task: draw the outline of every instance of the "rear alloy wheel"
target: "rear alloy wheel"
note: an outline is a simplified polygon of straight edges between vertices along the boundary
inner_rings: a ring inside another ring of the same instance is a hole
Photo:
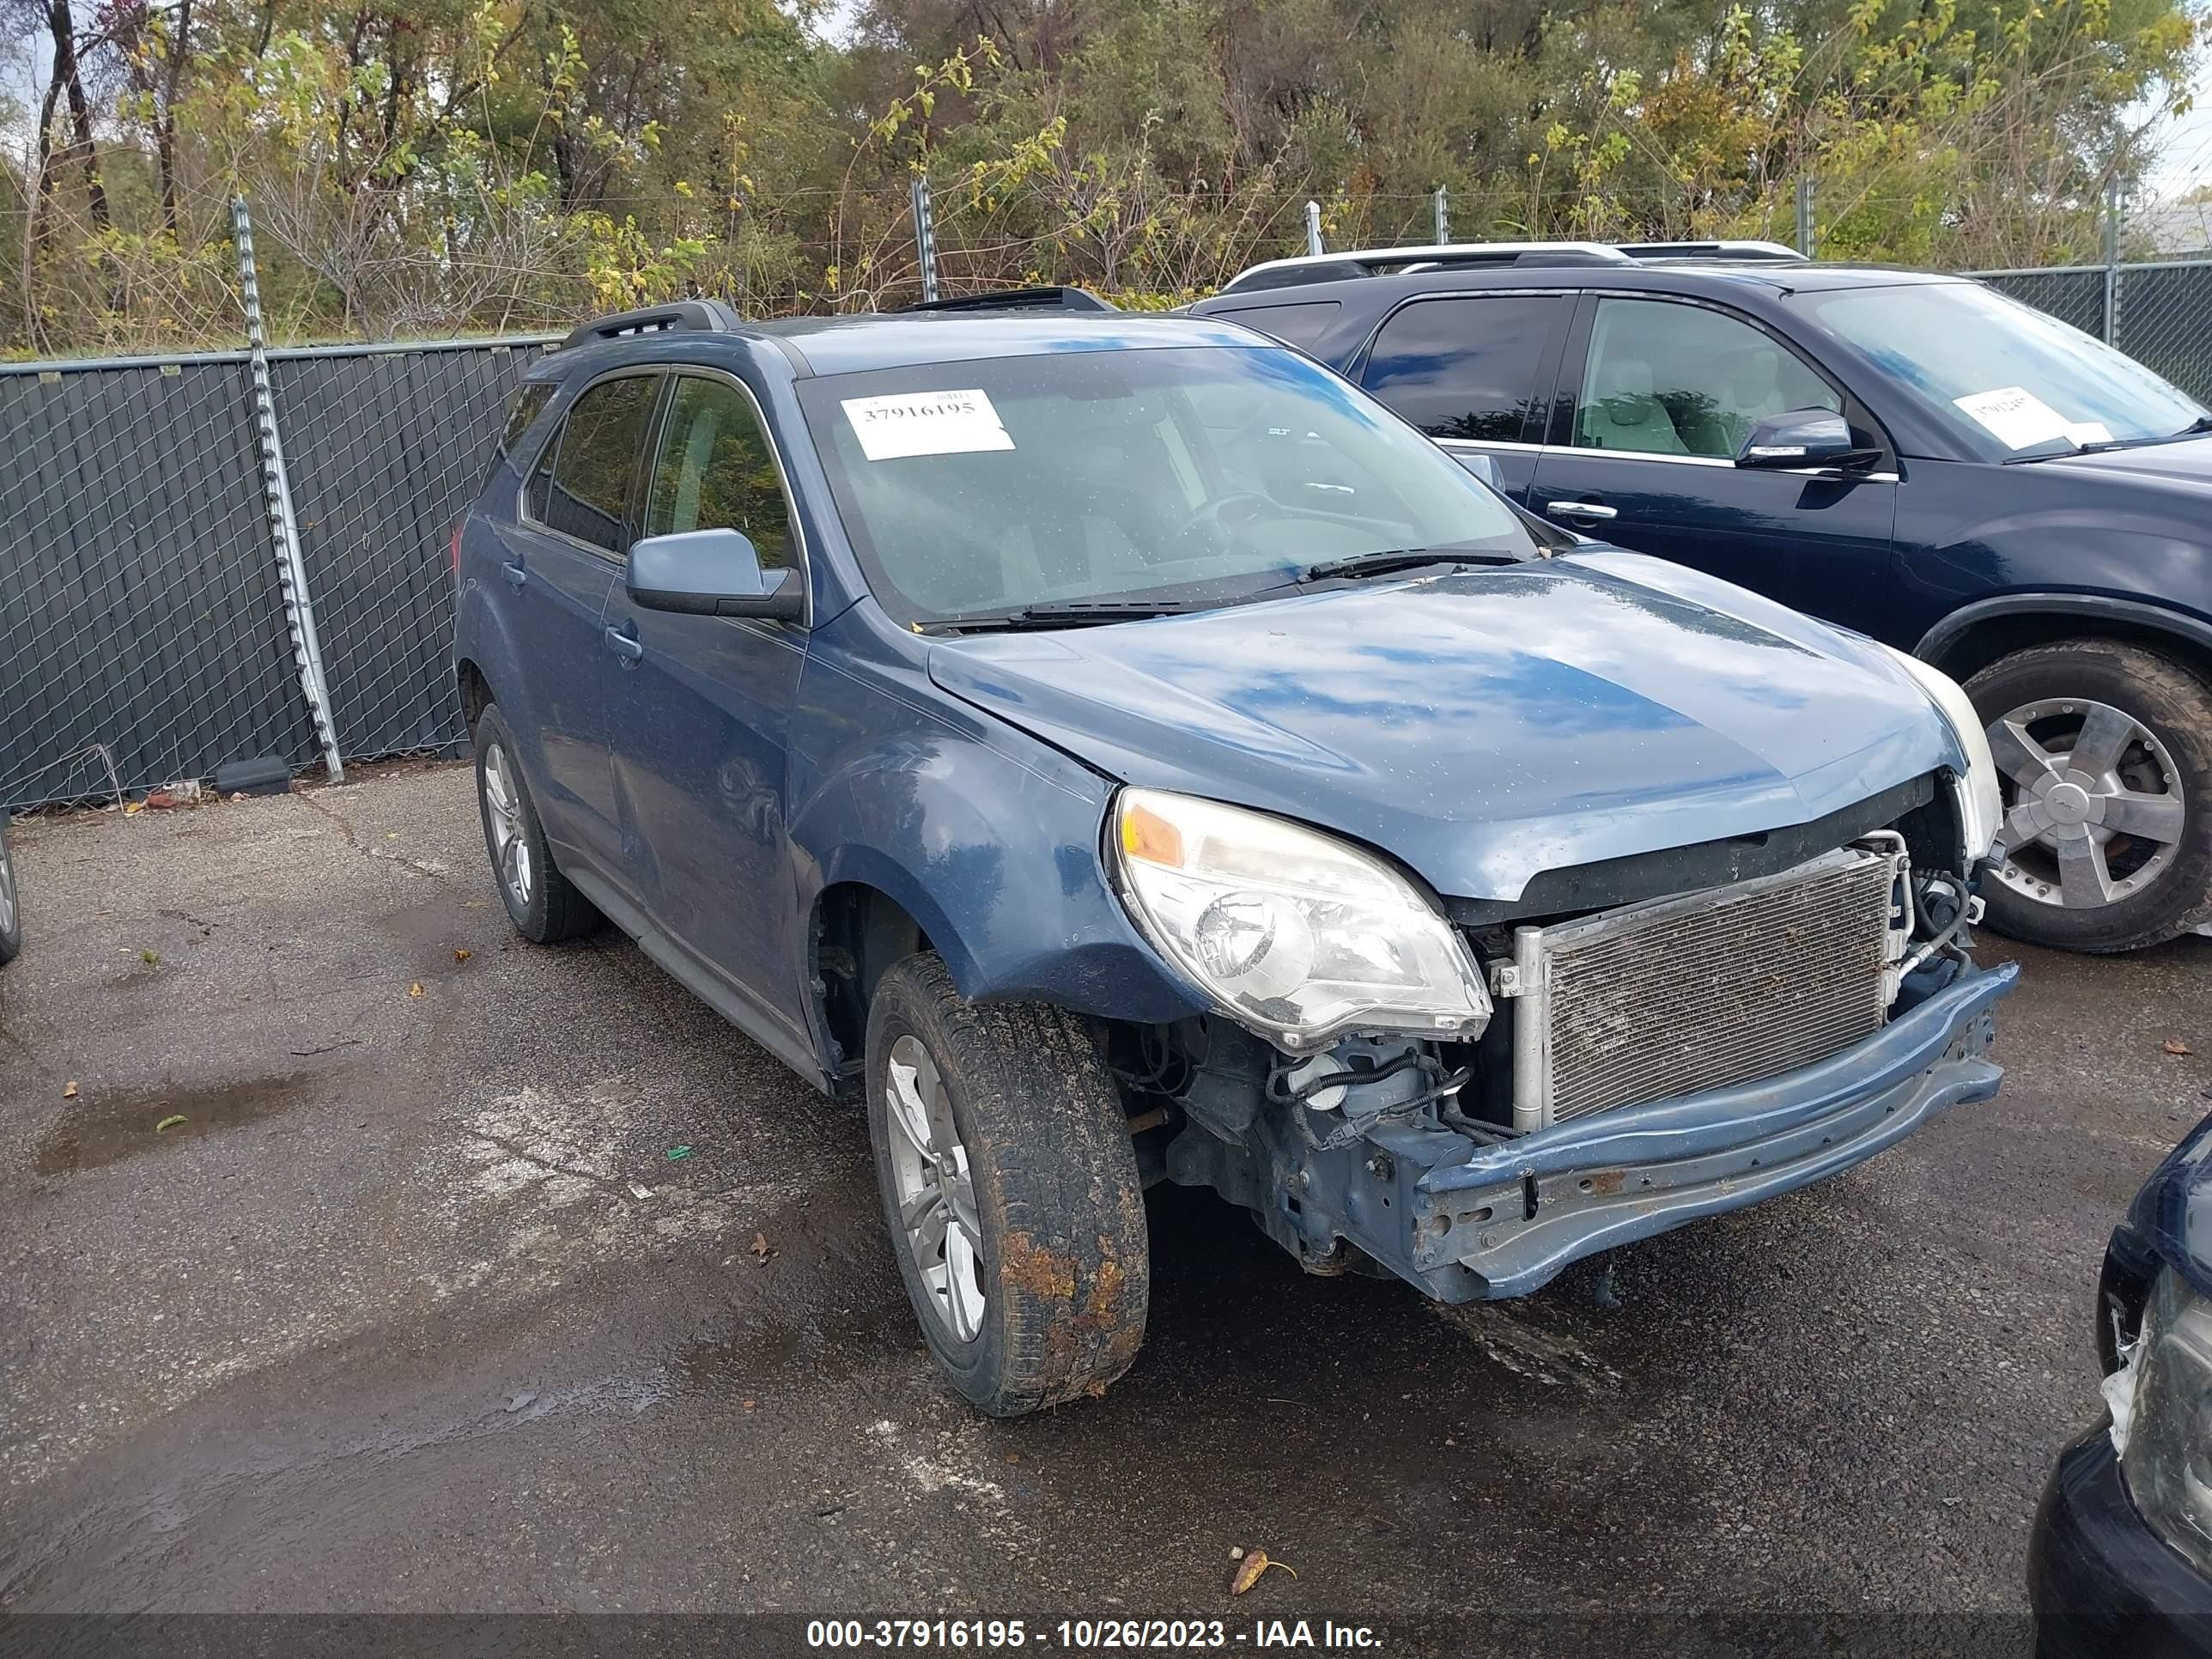
[[[496,704],[489,704],[479,713],[474,732],[480,813],[495,884],[514,926],[526,937],[538,943],[551,943],[583,934],[600,925],[600,914],[556,866],[510,732]]]
[[[1082,1023],[1065,1011],[1039,1004],[971,1003],[960,995],[941,959],[927,951],[895,964],[881,978],[870,1003],[866,1043],[866,1095],[878,1174],[894,1253],[930,1350],[959,1393],[991,1416],[1014,1416],[1098,1392],[1128,1369],[1142,1343],[1149,1297],[1149,1251],[1142,1185],[1118,1088]]]
[[[2008,854],[1985,891],[1991,922],[2003,932],[2033,943],[2091,951],[2118,951],[2156,944],[2189,929],[2212,909],[2212,688],[2185,665],[2150,650],[2118,641],[2090,640],[2036,647],[1999,660],[1968,682],[2000,773],[2006,816],[2001,836]]]

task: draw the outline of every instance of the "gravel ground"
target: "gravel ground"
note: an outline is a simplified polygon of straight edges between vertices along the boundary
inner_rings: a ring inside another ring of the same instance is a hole
[[[29,947],[0,984],[0,1608],[27,1611],[757,1611],[1061,1616],[1190,1613],[1237,1620],[1350,1608],[1402,1632],[1449,1627],[1469,1609],[1767,1608],[2014,1614],[2032,1510],[2053,1452],[2095,1409],[2088,1308],[2104,1235],[2148,1168],[2212,1102],[2212,939],[2111,961],[2023,952],[2024,986],[1998,1012],[2006,1089],[1831,1183],[1619,1253],[1616,1308],[1600,1308],[1587,1267],[1525,1303],[1448,1311],[1390,1282],[1306,1278],[1239,1215],[1200,1194],[1156,1192],[1152,1337],[1135,1370],[1103,1400],[1006,1425],[975,1418],[936,1381],[887,1253],[859,1112],[819,1099],[614,935],[549,950],[515,939],[492,892],[465,770],[415,768],[342,787],[165,814],[77,816],[17,828]],[[1231,1546],[1258,1547],[1296,1566],[1232,1605],[1224,1593]]]

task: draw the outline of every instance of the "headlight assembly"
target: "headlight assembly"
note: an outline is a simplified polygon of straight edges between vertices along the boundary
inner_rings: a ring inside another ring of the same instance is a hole
[[[1344,1030],[1389,1030],[1452,1040],[1480,1035],[1492,1008],[1477,969],[1461,938],[1426,896],[1387,864],[1341,841],[1262,813],[1158,791],[1129,788],[1117,797],[1112,840],[1122,896],[1147,939],[1237,1021],[1285,1050],[1310,1050]]]
[[[1885,647],[1912,676],[1948,720],[1967,761],[1966,775],[1954,787],[1954,797],[1965,837],[1964,857],[1968,866],[1990,853],[2004,820],[1997,773],[1984,725],[1962,688],[1948,675],[1908,653]]]
[[[2146,1523],[2201,1571],[2212,1572],[2212,1308],[2170,1269],[2161,1273],[2146,1309],[2130,1367],[2135,1381],[2133,1406],[2127,1420],[2121,1465],[2131,1498]]]

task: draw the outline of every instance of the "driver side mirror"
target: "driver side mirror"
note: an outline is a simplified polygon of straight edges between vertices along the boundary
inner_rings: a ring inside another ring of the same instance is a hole
[[[754,544],[740,532],[727,527],[661,535],[643,539],[632,545],[626,564],[625,584],[631,600],[641,608],[679,613],[802,623],[807,610],[803,574],[796,568],[764,571]]]
[[[1844,416],[1822,409],[1802,409],[1756,421],[1746,436],[1735,460],[1737,467],[1765,470],[1817,468],[1864,469],[1881,459],[1881,451],[1857,447]]]

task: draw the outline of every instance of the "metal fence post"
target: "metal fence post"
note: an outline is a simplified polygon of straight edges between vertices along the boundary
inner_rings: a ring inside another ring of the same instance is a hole
[[[2105,269],[2102,337],[2108,345],[2114,343],[2117,331],[2119,274],[2121,194],[2118,176],[2107,179],[2104,243]]]
[[[1319,256],[1325,252],[1321,220],[1321,209],[1317,201],[1309,199],[1305,204],[1305,215],[1307,252],[1310,256]]]
[[[1800,175],[1796,182],[1796,245],[1800,253],[1808,258],[1814,257],[1815,242],[1814,204],[1816,186],[1814,176],[1808,172]]]
[[[232,213],[240,282],[247,325],[252,399],[262,462],[264,490],[278,567],[279,581],[301,685],[331,782],[343,782],[343,767],[331,719],[320,646],[307,580],[270,385],[248,206],[243,196],[233,198]]]
[[[1441,185],[1434,191],[1434,244],[1437,246],[1448,245],[1451,240],[1449,220],[1448,188]]]
[[[933,213],[927,177],[917,173],[911,180],[912,209],[924,304],[934,302],[939,297],[939,275],[933,230]]]

